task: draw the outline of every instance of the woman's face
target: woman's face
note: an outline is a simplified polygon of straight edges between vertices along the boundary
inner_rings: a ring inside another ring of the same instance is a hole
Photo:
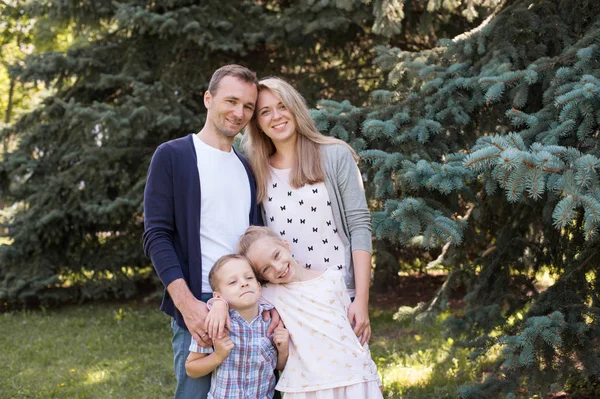
[[[276,95],[266,88],[259,93],[257,103],[257,122],[262,131],[272,140],[275,145],[289,142],[296,139],[296,123],[293,115]]]

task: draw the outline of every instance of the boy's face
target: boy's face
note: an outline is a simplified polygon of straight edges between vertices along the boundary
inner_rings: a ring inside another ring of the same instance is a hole
[[[283,284],[295,281],[294,277],[296,269],[296,263],[289,250],[289,245],[286,241],[279,243],[268,237],[265,237],[258,240],[251,245],[247,253],[247,256],[257,268],[257,272],[263,279],[275,284]]]
[[[226,300],[232,309],[240,310],[252,307],[256,305],[261,294],[261,288],[250,265],[247,261],[240,259],[232,259],[222,266],[217,275],[217,290],[212,294],[216,297],[220,297]]]

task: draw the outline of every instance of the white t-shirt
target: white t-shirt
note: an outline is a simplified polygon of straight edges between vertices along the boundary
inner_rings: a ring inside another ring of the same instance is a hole
[[[266,217],[265,224],[281,236],[281,238],[289,242],[293,257],[301,266],[314,270],[336,269],[346,274],[345,249],[338,228],[335,223],[330,199],[324,182],[308,185],[298,188],[293,188],[289,182],[291,169],[278,169],[270,167],[271,174],[267,189],[267,197],[262,203]],[[350,290],[350,297],[355,296],[355,290]]]
[[[217,259],[226,254],[234,253],[239,238],[249,226],[249,217],[251,202],[250,186],[247,173],[243,165],[233,150],[226,152],[221,151],[205,143],[194,134],[194,142],[197,158],[197,165],[200,178],[201,198],[200,240],[202,259],[202,293],[212,293],[208,278],[209,272]]]

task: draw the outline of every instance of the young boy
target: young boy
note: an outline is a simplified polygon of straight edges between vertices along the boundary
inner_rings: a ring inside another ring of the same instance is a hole
[[[245,257],[238,255],[225,255],[215,263],[209,274],[209,281],[215,298],[221,299],[230,305],[230,335],[214,339],[214,349],[201,347],[192,339],[190,347],[190,353],[186,361],[186,374],[193,378],[204,376],[216,369],[211,378],[211,389],[207,398],[242,398],[269,399],[273,398],[276,382],[274,369],[283,370],[288,357],[289,334],[281,322],[275,330],[272,343],[265,333],[271,321],[264,321],[260,313],[269,307],[258,303],[261,293],[261,287],[252,268]]]

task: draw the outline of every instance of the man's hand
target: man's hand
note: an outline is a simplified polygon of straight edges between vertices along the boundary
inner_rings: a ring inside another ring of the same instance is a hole
[[[187,327],[192,336],[201,347],[208,348],[212,346],[212,342],[206,330],[205,322],[208,311],[207,307],[205,303],[194,298],[180,309]]]
[[[207,315],[205,323],[208,336],[214,340],[216,338],[223,338],[225,327],[231,332],[231,328],[229,316],[228,306],[226,302],[222,300],[217,300],[213,302],[210,310]]]
[[[348,312],[348,317],[353,328],[354,332],[361,342],[361,345],[363,345],[369,341],[371,335],[371,331],[370,322],[368,311],[368,306],[365,302],[361,301],[356,298],[355,301],[350,304]]]
[[[173,281],[166,287],[175,305],[182,315],[185,323],[194,340],[202,347],[207,348],[212,347],[212,342],[205,328],[205,321],[208,311],[206,304],[197,299],[190,291],[184,279],[180,278]]]
[[[224,337],[215,339],[214,344],[215,350],[215,354],[220,362],[221,363],[228,357],[234,347],[234,345],[229,336],[230,335],[225,335]]]
[[[279,324],[281,319],[279,314],[277,310],[275,308],[271,308],[273,309],[263,311],[262,316],[263,316],[263,320],[266,321],[271,320],[271,322],[268,328],[266,333],[267,337],[271,337],[275,329]]]

